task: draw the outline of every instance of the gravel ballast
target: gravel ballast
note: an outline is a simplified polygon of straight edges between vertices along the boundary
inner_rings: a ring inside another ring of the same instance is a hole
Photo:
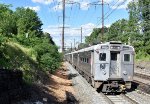
[[[68,73],[69,74],[71,79],[72,79],[73,86],[75,90],[76,94],[76,98],[79,102],[79,104],[108,104],[106,100],[104,99],[103,98],[88,82],[73,68],[70,64],[66,62],[66,65],[69,70]]]

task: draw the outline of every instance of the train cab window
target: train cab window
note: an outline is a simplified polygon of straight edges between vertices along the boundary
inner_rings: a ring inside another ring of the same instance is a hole
[[[116,61],[117,59],[117,53],[111,53],[111,60]]]
[[[130,54],[124,54],[124,60],[125,62],[129,62],[130,60]]]
[[[100,53],[99,56],[99,60],[102,61],[106,61],[106,53]]]

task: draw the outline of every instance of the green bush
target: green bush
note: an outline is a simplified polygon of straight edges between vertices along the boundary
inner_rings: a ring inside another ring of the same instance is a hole
[[[42,66],[44,69],[45,70],[52,72],[53,72],[59,67],[62,60],[61,58],[62,58],[60,53],[58,51],[57,47],[55,45],[49,44],[48,40],[47,39],[43,39],[43,41],[39,44],[37,44],[34,48],[37,53],[37,60],[41,67]]]

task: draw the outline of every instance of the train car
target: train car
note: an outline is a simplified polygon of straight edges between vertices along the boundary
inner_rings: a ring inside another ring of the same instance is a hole
[[[65,55],[65,57],[71,57],[71,59],[70,60],[72,64],[83,77],[95,88],[101,88],[101,91],[104,92],[121,92],[131,88],[131,81],[133,80],[134,66],[134,48],[131,46],[123,44],[120,42],[111,41],[111,42],[104,43],[95,45],[90,47],[79,50]]]

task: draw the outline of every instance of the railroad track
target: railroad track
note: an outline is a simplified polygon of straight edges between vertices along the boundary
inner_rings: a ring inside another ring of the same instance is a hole
[[[149,75],[138,73],[136,73],[135,71],[134,76],[139,77],[145,79],[150,80],[150,75]]]
[[[141,85],[148,86],[150,86],[150,76],[144,74],[136,73],[135,73],[133,78],[133,82],[137,83]]]
[[[149,104],[150,100],[150,95],[147,94],[141,91],[139,91],[135,90],[135,89],[128,92],[124,95],[104,95],[103,93],[99,93],[90,86],[84,78],[83,79],[79,73],[78,75],[76,77],[72,78],[73,83],[74,87],[77,91],[80,91],[78,92],[77,93],[77,98],[81,103],[82,104]],[[67,66],[70,71],[70,74],[71,72],[74,76],[74,74],[78,73],[68,62],[67,65]],[[150,87],[147,87],[147,92],[148,90]],[[143,87],[142,88],[143,90]]]
[[[108,103],[111,104],[138,104],[138,103],[130,98],[124,94],[116,95],[106,95],[102,93],[100,93],[103,97],[106,101],[107,100]]]

